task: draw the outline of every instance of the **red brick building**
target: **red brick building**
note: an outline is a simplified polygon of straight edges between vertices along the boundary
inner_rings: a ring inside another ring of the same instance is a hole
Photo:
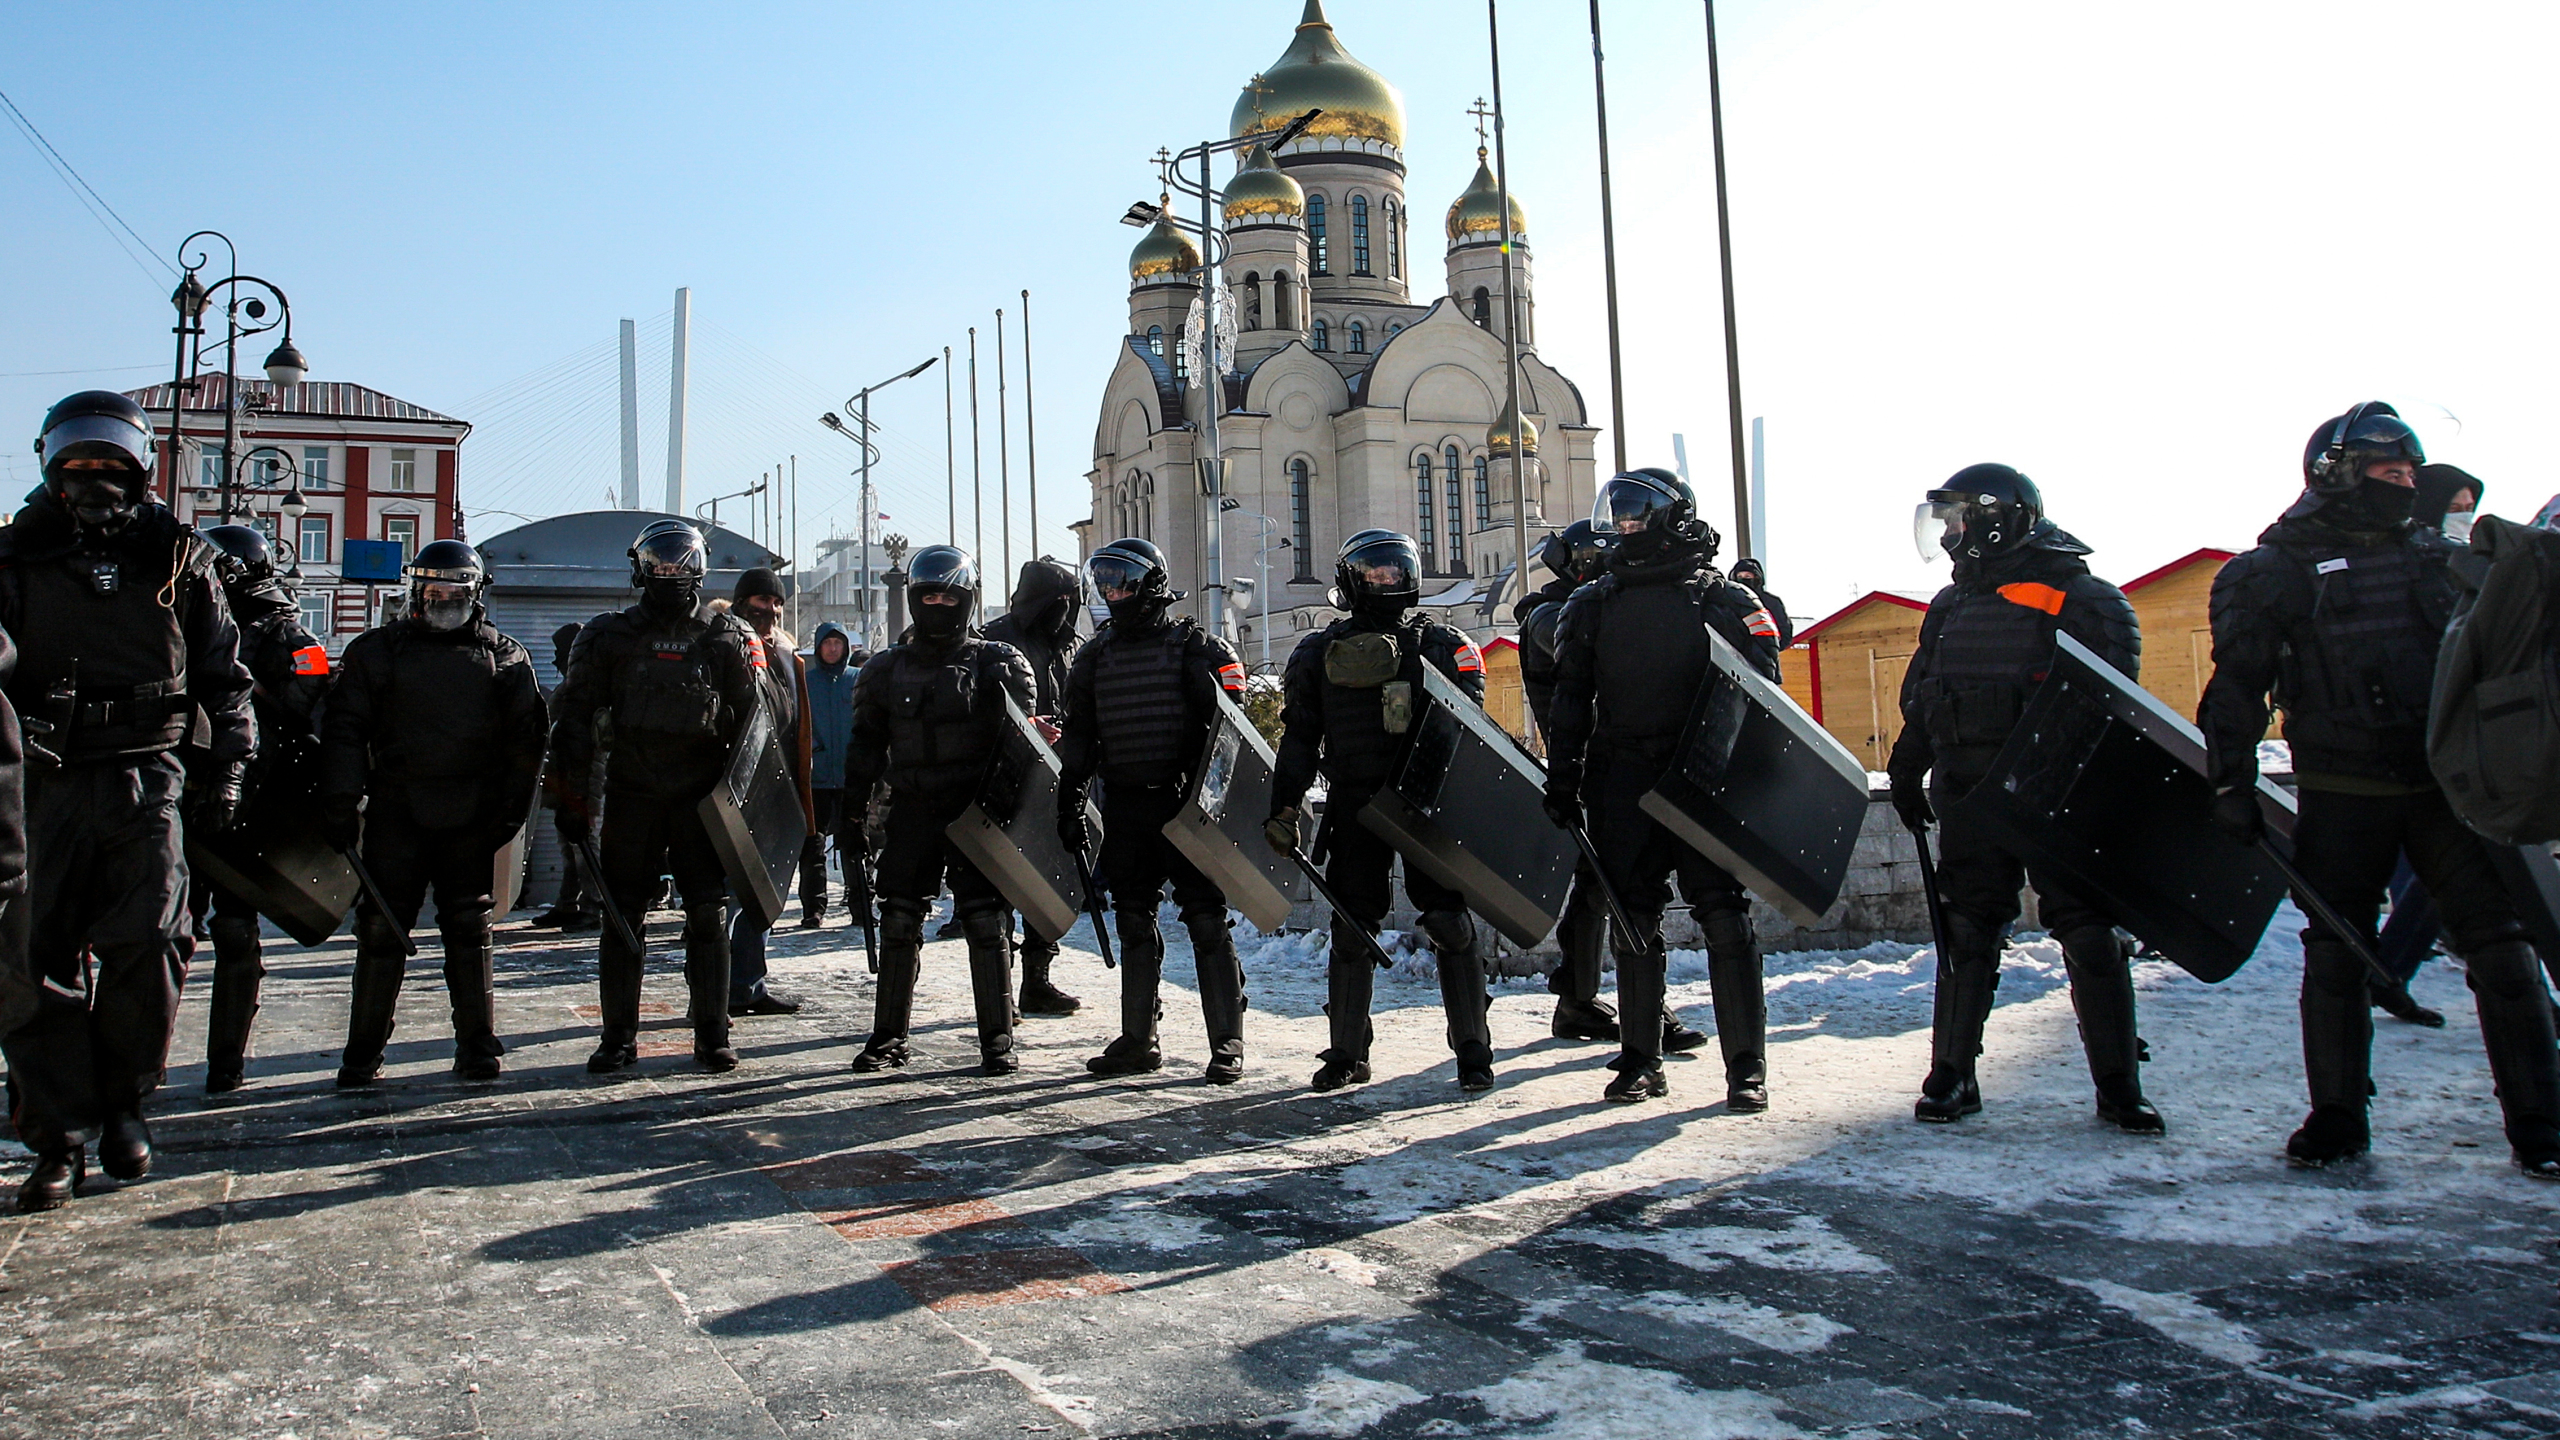
[[[300,469],[307,510],[290,536],[277,510],[288,480],[265,454],[249,459],[242,481],[269,492],[242,496],[243,519],[266,530],[277,545],[280,566],[289,555],[297,561],[305,623],[335,650],[373,622],[396,587],[349,584],[340,579],[344,542],[350,538],[397,541],[410,556],[428,541],[457,535],[459,447],[471,425],[357,384],[313,381],[280,388],[263,379],[241,378],[240,449],[245,458],[263,445],[282,449]],[[207,374],[186,401],[179,450],[169,451],[171,387],[162,385],[126,392],[147,411],[164,448],[160,494],[189,524],[219,524],[226,378]]]

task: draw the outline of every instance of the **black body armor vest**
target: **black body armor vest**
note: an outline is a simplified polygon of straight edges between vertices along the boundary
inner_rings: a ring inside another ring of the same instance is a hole
[[[1098,772],[1107,782],[1161,787],[1178,782],[1197,759],[1202,737],[1187,700],[1183,665],[1191,634],[1185,623],[1166,623],[1150,633],[1119,634],[1115,629],[1101,638],[1093,684],[1099,756]]]

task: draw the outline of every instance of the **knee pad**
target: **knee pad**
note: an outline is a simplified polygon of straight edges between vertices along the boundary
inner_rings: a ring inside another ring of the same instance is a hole
[[[405,955],[401,934],[379,911],[368,905],[360,908],[356,928],[359,951],[379,955],[384,954]]]
[[[1418,927],[1432,940],[1436,952],[1467,954],[1475,950],[1477,938],[1471,916],[1462,910],[1428,912],[1417,918]]]
[[[1697,919],[1711,954],[1758,958],[1757,938],[1746,910],[1736,908],[1707,911],[1697,914]]]
[[[2522,1002],[2540,992],[2547,995],[2536,955],[2528,944],[2519,940],[2509,940],[2481,947],[2465,954],[2467,980],[2473,991],[2509,1003]]]
[[[256,945],[260,939],[260,927],[255,917],[237,916],[215,916],[208,923],[217,950],[225,946]]]
[[[957,916],[964,935],[972,944],[1005,942],[1007,933],[1006,916],[1002,906],[995,904],[980,904],[962,910]]]
[[[2354,1000],[2361,1004],[2370,980],[2370,972],[2346,943],[2336,939],[2317,939],[2304,942],[2304,976],[2306,985],[2332,997]]]
[[[1155,907],[1151,905],[1145,908],[1117,909],[1113,911],[1115,927],[1124,944],[1136,940],[1155,942],[1162,938]]]
[[[879,905],[879,924],[884,942],[921,942],[926,909],[912,901],[884,900]]]

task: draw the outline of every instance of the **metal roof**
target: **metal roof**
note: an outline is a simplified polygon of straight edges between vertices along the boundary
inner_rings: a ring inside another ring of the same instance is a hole
[[[351,382],[307,381],[281,388],[263,380],[243,376],[242,395],[253,408],[245,413],[370,419],[464,426],[465,422]],[[186,410],[220,413],[226,408],[228,376],[219,373],[203,375],[185,401]],[[172,402],[172,387],[166,383],[124,392],[147,411],[166,413]]]

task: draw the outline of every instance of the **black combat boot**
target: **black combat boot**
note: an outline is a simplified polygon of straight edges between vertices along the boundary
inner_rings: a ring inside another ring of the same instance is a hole
[[[66,1150],[41,1151],[36,1155],[33,1169],[18,1191],[17,1206],[22,1213],[35,1213],[59,1208],[74,1198],[78,1185],[85,1175],[85,1161],[82,1147],[74,1146]]]
[[[1097,1076],[1116,1077],[1157,1071],[1162,1063],[1159,1036],[1161,1010],[1160,991],[1164,947],[1153,909],[1116,911],[1120,947],[1121,1031],[1102,1053],[1086,1061],[1088,1070]]]
[[[963,919],[978,1026],[982,1074],[994,1076],[1013,1074],[1021,1068],[1014,1033],[1011,947],[1005,910],[992,905],[970,911]]]
[[[1060,1017],[1075,1014],[1080,1008],[1080,999],[1058,989],[1051,981],[1052,966],[1059,952],[1058,944],[1029,933],[1027,923],[1021,944],[1022,976],[1019,995],[1019,1013],[1025,1016]]]
[[[684,928],[685,966],[693,1029],[693,1059],[707,1071],[724,1072],[736,1069],[740,1058],[731,1043],[729,1007],[731,957],[728,930],[728,905],[724,899],[686,907]]]
[[[101,1168],[114,1180],[129,1182],[148,1176],[152,1168],[153,1148],[149,1130],[139,1111],[139,1100],[108,1114],[97,1147]]]
[[[2369,985],[2372,1006],[2404,1022],[2425,1028],[2445,1028],[2447,1021],[2443,1013],[2416,1002],[2405,981],[2386,988],[2379,979],[2371,979]]]
[[[1209,1084],[1230,1084],[1241,1078],[1244,1067],[1244,976],[1233,940],[1230,917],[1223,906],[1186,913],[1182,918],[1193,944],[1197,984],[1211,1055],[1203,1075]]]
[[[1558,997],[1551,1021],[1551,1034],[1558,1039],[1589,1042],[1616,1041],[1621,1036],[1616,1008],[1598,998],[1602,948],[1607,940],[1608,918],[1604,908],[1591,897],[1592,884],[1587,869],[1578,869],[1556,932],[1560,956],[1556,968],[1548,975],[1548,988]]]
[[[2485,1044],[2513,1156],[2518,1166],[2535,1179],[2560,1180],[2560,1051],[2555,1050],[2553,1012],[2533,948],[2523,940],[2507,940],[2484,946],[2465,956],[2469,984],[2475,995]]]
[[[1709,977],[1719,1045],[1726,1067],[1728,1111],[1734,1113],[1760,1113],[1768,1108],[1766,1053],[1767,1013],[1763,964],[1748,912],[1731,910],[1708,913],[1700,919],[1709,949]],[[1672,1048],[1666,1032],[1666,1049]]]
[[[2333,938],[2305,940],[2300,1009],[2307,1083],[2313,1112],[2287,1142],[2287,1157],[2296,1167],[2315,1168],[2365,1155],[2370,1147],[2368,1107],[2373,1091],[2370,1068],[2372,1025],[2364,964],[2345,943]]]
[[[2158,1135],[2165,1133],[2165,1122],[2143,1094],[2138,1076],[2142,1050],[2136,1027],[2136,1004],[2126,947],[2111,926],[2088,926],[2055,937],[2063,949],[2072,999],[2096,1095],[2097,1118],[2129,1134]]]
[[[379,1079],[385,1049],[394,1029],[397,1003],[405,971],[405,956],[389,924],[368,907],[358,921],[359,944],[353,970],[348,1038],[335,1083],[345,1089],[372,1085]]]
[[[626,948],[618,936],[618,927],[607,926],[599,945],[598,982],[601,1032],[598,1046],[585,1064],[590,1074],[610,1074],[631,1068],[637,1064],[638,1013],[642,990],[645,954]],[[636,915],[632,927],[638,932],[642,918],[636,907],[625,907],[625,913]],[[614,898],[606,896],[603,904],[620,904]]]
[[[496,1032],[494,1008],[494,948],[486,916],[442,930],[444,977],[451,1005],[455,1040],[453,1074],[468,1083],[489,1083],[501,1078],[504,1047]]]
[[[258,924],[254,916],[216,915],[210,922],[215,959],[208,1028],[205,1088],[208,1093],[223,1093],[238,1089],[244,1080],[246,1050],[265,974]]]
[[[1311,1088],[1321,1092],[1369,1082],[1371,1075],[1368,1059],[1373,1033],[1369,1014],[1376,968],[1362,934],[1337,917],[1332,928],[1327,971],[1328,995],[1326,1006],[1330,1044],[1320,1057],[1325,1062],[1311,1079]]]
[[[919,973],[924,910],[912,902],[889,900],[879,903],[879,970],[875,980],[875,1023],[865,1045],[852,1062],[853,1071],[865,1073],[904,1067],[911,1057],[908,1039],[914,994]]]
[[[1617,1073],[1604,1089],[1604,1100],[1615,1103],[1635,1103],[1668,1095],[1667,1080],[1658,1057],[1623,1053],[1608,1066]]]
[[[1938,957],[1933,1012],[1933,1063],[1914,1108],[1915,1119],[1926,1123],[1951,1123],[1983,1108],[1975,1071],[1984,1029],[1995,998],[2002,941],[1998,934],[1955,912],[1945,914],[1946,947]]]
[[[1418,917],[1418,926],[1432,942],[1443,999],[1447,1038],[1456,1061],[1457,1082],[1463,1091],[1477,1094],[1494,1087],[1493,1058],[1488,1016],[1490,1001],[1482,953],[1472,918],[1463,910],[1427,912]]]

